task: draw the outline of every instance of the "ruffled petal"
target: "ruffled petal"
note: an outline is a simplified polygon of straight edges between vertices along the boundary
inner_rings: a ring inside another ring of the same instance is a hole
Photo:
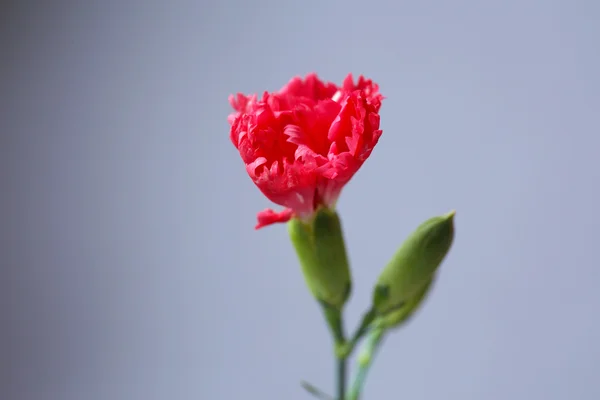
[[[256,230],[275,223],[284,223],[290,220],[294,213],[292,209],[286,209],[280,212],[277,212],[271,209],[265,209],[257,214],[257,223],[255,227]]]

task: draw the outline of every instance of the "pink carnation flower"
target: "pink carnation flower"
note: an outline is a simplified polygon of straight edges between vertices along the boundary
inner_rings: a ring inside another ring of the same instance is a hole
[[[360,75],[356,84],[350,73],[341,86],[321,81],[316,74],[309,74],[303,80],[299,77],[292,78],[281,90],[273,93],[265,92],[260,100],[256,95],[233,95],[228,99],[235,110],[228,119],[231,126],[230,137],[245,164],[248,175],[267,198],[286,209],[280,212],[267,209],[258,213],[258,222],[256,229],[278,222],[285,222],[294,217],[308,221],[320,206],[333,208],[343,188],[369,156],[381,135],[379,110],[383,99],[376,84]]]

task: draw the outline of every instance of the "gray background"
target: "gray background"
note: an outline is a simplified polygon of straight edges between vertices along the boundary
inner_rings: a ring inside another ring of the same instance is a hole
[[[329,337],[316,304],[306,291],[283,224],[254,232],[255,213],[270,205],[250,181],[228,136],[229,93],[277,90],[293,76],[315,71],[324,79],[340,82],[349,71],[374,78],[387,98],[381,110],[383,135],[371,158],[345,189],[340,202],[356,287],[346,316],[352,329],[368,302],[372,283],[402,239],[424,219],[456,208],[457,239],[434,291],[416,320],[390,337],[371,372],[365,399],[599,399],[600,346],[598,245],[600,61],[600,3],[593,1],[253,1],[5,2],[1,11],[2,42],[0,93],[1,263],[0,398],[8,400],[309,399],[297,383],[303,378],[332,391],[333,375]]]

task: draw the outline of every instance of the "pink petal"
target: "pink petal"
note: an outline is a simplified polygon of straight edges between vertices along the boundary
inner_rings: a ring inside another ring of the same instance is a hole
[[[300,146],[306,144],[306,136],[299,126],[295,125],[286,125],[283,130],[284,135],[287,135],[288,137],[287,141]]]
[[[271,209],[265,209],[257,214],[257,224],[254,228],[257,230],[263,227],[276,223],[283,223],[289,221],[293,216],[294,212],[290,209],[286,209],[278,213]]]

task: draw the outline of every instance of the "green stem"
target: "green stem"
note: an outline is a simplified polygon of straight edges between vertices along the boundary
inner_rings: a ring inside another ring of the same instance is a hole
[[[343,349],[345,342],[345,337],[343,323],[343,318],[341,310],[334,307],[324,302],[320,302],[326,320],[333,338],[335,346],[335,352],[337,356],[339,350]]]
[[[345,400],[345,395],[347,379],[347,359],[344,357],[337,357],[337,400]]]
[[[346,350],[348,354],[352,353],[356,345],[359,341],[367,332],[376,316],[376,312],[375,309],[371,309],[363,315],[361,322],[355,332],[351,337],[346,346]]]
[[[334,343],[334,356],[337,364],[336,375],[337,400],[344,400],[346,391],[347,379],[347,358],[349,354],[345,336],[342,311],[323,302],[321,302],[322,308],[331,331]]]
[[[358,360],[358,370],[351,388],[349,394],[348,400],[358,400],[364,386],[368,372],[373,362],[377,350],[383,340],[385,331],[383,328],[378,327],[373,329],[367,338],[359,355]]]

